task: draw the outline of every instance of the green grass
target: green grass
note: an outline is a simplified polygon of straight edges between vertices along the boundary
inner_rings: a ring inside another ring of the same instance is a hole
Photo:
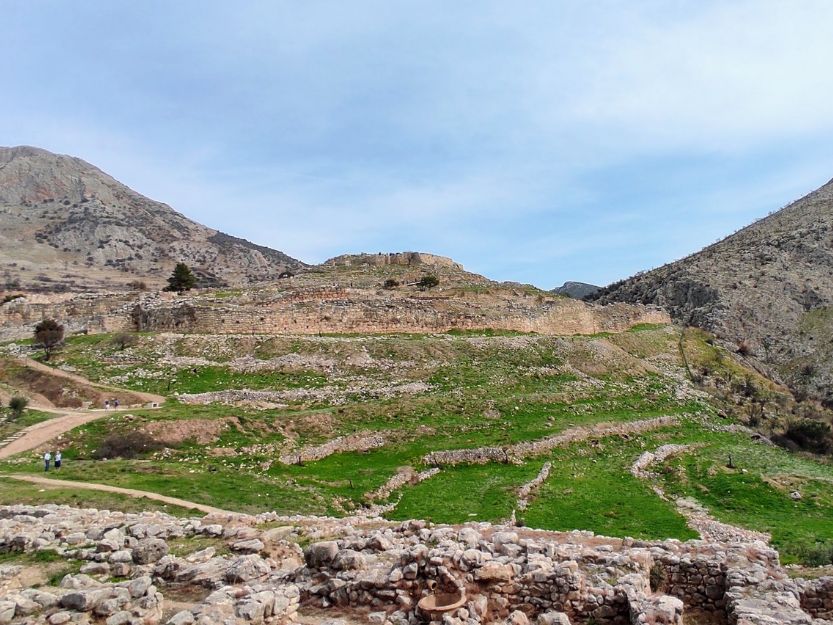
[[[803,560],[802,554],[814,543],[833,541],[833,467],[812,458],[791,454],[785,450],[756,444],[738,436],[722,435],[692,453],[667,462],[668,470],[663,474],[665,488],[671,493],[695,498],[708,508],[715,517],[724,522],[772,534],[773,543],[781,551],[783,560],[788,563]],[[791,500],[790,493],[793,489],[803,494],[800,501]],[[736,469],[727,468],[730,454]]]
[[[629,467],[641,452],[639,445],[631,441],[623,441],[617,437],[605,438],[596,446],[582,444],[556,450],[552,456],[552,467],[549,477],[528,509],[522,516],[527,525],[547,529],[568,531],[577,528],[587,529],[602,535],[651,539],[675,538],[684,539],[695,538],[697,534],[687,527],[685,519],[675,511],[673,505],[658,498],[647,483],[632,476],[629,472]]]
[[[400,520],[411,518],[420,518],[442,523],[463,523],[469,521],[499,521],[508,519],[515,505],[517,488],[535,477],[543,462],[530,462],[522,465],[496,465],[492,464],[460,466],[443,469],[439,474],[413,487],[405,489],[402,496],[390,518]]]
[[[80,508],[95,508],[137,513],[150,510],[163,511],[178,517],[192,517],[203,516],[200,512],[144,498],[134,498],[123,495],[96,491],[38,485],[12,479],[0,477],[0,505],[24,504],[29,505],[60,504]],[[63,471],[59,477],[64,478]]]
[[[26,409],[20,417],[8,420],[0,424],[0,440],[27,427],[55,417],[60,415],[31,409]],[[7,415],[10,412],[5,411]]]

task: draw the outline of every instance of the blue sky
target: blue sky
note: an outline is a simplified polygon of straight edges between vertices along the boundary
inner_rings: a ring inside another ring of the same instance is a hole
[[[147,196],[165,202],[197,221],[314,263],[345,252],[419,250],[451,256],[470,269],[496,279],[529,282],[548,288],[569,279],[603,284],[687,255],[833,178],[833,3],[827,0],[520,2],[418,1],[284,2],[0,0],[0,145],[35,145],[86,159]]]

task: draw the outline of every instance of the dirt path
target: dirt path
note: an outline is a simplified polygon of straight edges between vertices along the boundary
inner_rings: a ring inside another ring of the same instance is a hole
[[[54,368],[27,357],[19,357],[15,360],[22,365],[39,371],[52,376],[66,379],[84,385],[105,390],[122,392],[134,395],[146,402],[150,402],[163,403],[166,399],[160,395],[144,392],[125,389],[103,385],[92,381],[80,375]]]
[[[53,419],[46,420],[28,427],[16,434],[16,439],[0,449],[0,459],[4,459],[16,454],[34,449],[63,434],[77,427],[112,414],[132,410],[127,407],[112,409],[71,410],[56,407],[50,402],[43,403],[34,400],[30,405],[31,409],[62,415]],[[165,397],[155,394],[100,385],[82,376],[50,367],[30,358],[21,357],[16,359],[20,364],[52,376],[65,379],[94,388],[130,393],[145,402],[160,405],[165,402]]]
[[[63,416],[58,417],[37,423],[22,430],[17,438],[4,447],[0,448],[0,459],[5,459],[15,454],[35,449],[45,443],[81,425],[119,412],[123,412],[130,409],[120,409],[118,410],[104,410],[68,412],[64,410],[60,411]]]
[[[62,480],[26,475],[2,474],[0,477],[8,478],[48,486],[63,487],[73,489],[93,490],[120,494],[138,498],[142,497],[181,507],[200,511],[209,514],[237,514],[237,513],[201,504],[159,494],[152,492],[123,488],[101,484]]]

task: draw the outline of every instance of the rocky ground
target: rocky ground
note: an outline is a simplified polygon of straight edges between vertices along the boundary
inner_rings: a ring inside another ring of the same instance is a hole
[[[181,520],[161,513],[133,514],[50,505],[39,506],[0,507],[0,548],[5,554],[0,572],[0,623],[60,625],[64,623],[169,624],[360,622],[381,625],[409,625],[427,621],[453,625],[491,623],[556,625],[583,623],[710,623],[823,625],[833,619],[833,577],[790,580],[778,563],[778,554],[763,543],[650,542],[601,538],[585,531],[562,534],[486,524],[447,526],[410,521],[398,525],[378,519],[219,515]],[[57,560],[70,565],[71,571],[39,586],[31,585],[40,562]]]

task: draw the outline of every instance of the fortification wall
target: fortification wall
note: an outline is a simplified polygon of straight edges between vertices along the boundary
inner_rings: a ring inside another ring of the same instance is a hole
[[[231,300],[194,295],[180,296],[172,293],[80,295],[72,298],[42,301],[15,300],[0,307],[0,340],[12,340],[30,337],[34,325],[43,318],[55,318],[65,325],[68,334],[112,332],[131,329],[216,334],[426,333],[445,332],[455,329],[468,330],[496,329],[552,335],[593,334],[603,332],[620,332],[640,323],[670,323],[670,317],[660,309],[624,304],[593,306],[570,299],[543,299],[532,297],[500,297],[472,294],[467,296],[413,295],[336,287],[315,287],[289,290],[270,294],[268,298],[243,297]]]

